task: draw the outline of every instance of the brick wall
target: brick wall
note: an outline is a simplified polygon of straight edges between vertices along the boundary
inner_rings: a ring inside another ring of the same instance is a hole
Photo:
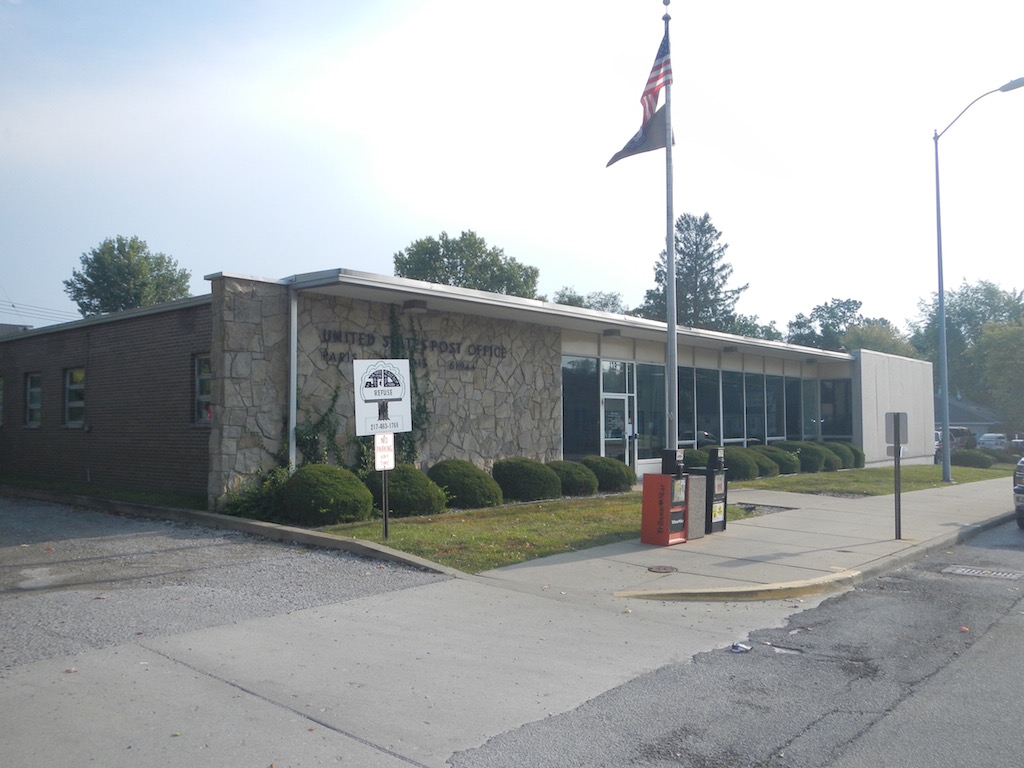
[[[3,425],[0,429],[0,472],[14,476],[75,482],[132,490],[205,494],[209,467],[209,426],[197,424],[194,418],[194,356],[211,352],[211,310],[209,297],[182,301],[164,308],[124,312],[113,318],[95,318],[0,340],[0,375],[4,382]],[[65,371],[70,368],[85,368],[85,427],[69,427],[64,425]],[[40,427],[25,427],[25,374],[36,371],[42,375],[42,418]]]

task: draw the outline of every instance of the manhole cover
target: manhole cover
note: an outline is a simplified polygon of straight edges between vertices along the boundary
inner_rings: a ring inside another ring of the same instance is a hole
[[[942,573],[947,573],[957,575],[973,576],[1002,579],[1011,580],[1017,580],[1021,579],[1023,574],[1017,572],[1007,571],[1001,571],[974,567],[966,566],[950,566],[942,569]]]
[[[658,573],[668,573],[677,572],[678,569],[672,566],[664,565],[656,565],[648,568],[649,572]]]

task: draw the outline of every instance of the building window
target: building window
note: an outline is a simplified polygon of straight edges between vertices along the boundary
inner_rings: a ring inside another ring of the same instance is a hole
[[[723,442],[730,441],[742,440],[745,434],[744,413],[744,374],[739,372],[723,371],[721,375]]]
[[[661,365],[637,363],[637,423],[638,459],[660,458],[666,446],[666,431],[667,425],[665,387],[665,367]]]
[[[823,437],[831,439],[852,440],[853,417],[852,412],[852,381],[848,379],[821,380],[821,416]]]
[[[692,447],[696,444],[696,433],[695,378],[695,368],[682,366],[678,368],[678,395],[677,406],[679,443]]]
[[[765,419],[765,375],[748,373],[744,379],[746,433],[747,443],[764,444],[767,437]]]
[[[697,448],[707,444],[719,444],[722,408],[719,370],[697,368],[695,374],[695,389],[697,433],[696,438]]]
[[[69,369],[65,371],[65,427],[79,428],[84,426],[85,402],[85,371],[82,367],[75,369]]]
[[[4,390],[4,382],[3,378],[0,378],[0,427],[2,427],[4,422],[3,394]]]
[[[784,381],[782,376],[767,375],[765,379],[765,391],[767,426],[767,439],[783,439],[786,435],[785,427],[786,423]]]
[[[194,381],[195,403],[194,419],[195,423],[208,425],[212,423],[212,401],[211,397],[212,387],[212,369],[210,355],[196,355],[194,359]]]
[[[41,425],[42,411],[42,377],[40,373],[28,373],[25,378],[25,425],[31,427],[37,427]]]
[[[563,430],[563,459],[577,461],[586,456],[600,454],[601,446],[600,417],[600,378],[598,360],[594,358],[563,356],[562,362]]]

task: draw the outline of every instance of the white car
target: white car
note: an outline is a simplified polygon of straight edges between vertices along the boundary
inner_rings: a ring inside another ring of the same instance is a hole
[[[978,439],[978,448],[986,448],[994,450],[1005,451],[1009,444],[1005,433],[985,433]]]

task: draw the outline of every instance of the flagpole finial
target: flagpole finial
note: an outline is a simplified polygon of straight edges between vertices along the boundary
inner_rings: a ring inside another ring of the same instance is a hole
[[[663,20],[667,22],[671,19],[670,18],[669,14],[667,13],[667,9],[670,3],[670,0],[663,0],[663,3],[666,8],[666,14],[663,16]]]

